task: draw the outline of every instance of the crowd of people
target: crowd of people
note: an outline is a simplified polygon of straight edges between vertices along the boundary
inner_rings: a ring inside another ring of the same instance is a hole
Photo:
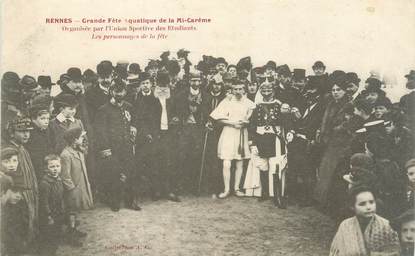
[[[136,211],[141,210],[140,203],[143,198],[154,200],[165,199],[179,203],[182,195],[208,195],[215,199],[225,199],[230,196],[256,196],[260,202],[271,200],[276,207],[284,209],[297,203],[300,207],[313,206],[333,218],[339,227],[330,250],[330,255],[368,255],[375,252],[400,251],[403,255],[413,252],[415,233],[414,197],[415,187],[415,69],[406,74],[408,94],[402,96],[399,102],[391,102],[383,88],[383,83],[378,74],[372,73],[363,84],[356,73],[336,70],[328,75],[324,62],[316,61],[312,68],[313,74],[306,76],[306,69],[290,69],[288,65],[278,65],[272,60],[261,66],[253,67],[250,57],[241,58],[236,65],[230,64],[222,57],[205,56],[194,66],[188,59],[189,51],[181,49],[174,57],[170,52],[163,52],[158,59],[150,60],[143,71],[138,63],[102,61],[93,69],[82,70],[71,66],[54,84],[49,76],[41,75],[37,79],[28,75],[21,76],[11,71],[3,73],[1,84],[2,138],[1,159],[2,255],[19,255],[33,249],[43,255],[54,255],[60,242],[64,241],[73,246],[82,246],[82,240],[87,234],[79,230],[78,212],[93,208],[96,202],[102,202],[116,212],[123,206]],[[60,92],[52,97],[51,88],[59,88]]]

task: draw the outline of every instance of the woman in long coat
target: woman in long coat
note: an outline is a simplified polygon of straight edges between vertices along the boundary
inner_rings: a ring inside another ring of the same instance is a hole
[[[347,111],[352,107],[352,103],[346,93],[346,84],[343,77],[337,77],[333,82],[332,90],[331,94],[332,98],[328,104],[323,117],[322,125],[320,131],[320,142],[324,147],[322,159],[317,173],[317,182],[314,193],[314,199],[319,203],[320,207],[324,208],[327,206],[328,198],[328,194],[335,172],[337,166],[345,157],[351,141],[351,137],[344,125]]]

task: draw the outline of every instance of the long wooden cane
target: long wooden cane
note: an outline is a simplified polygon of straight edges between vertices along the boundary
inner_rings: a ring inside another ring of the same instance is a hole
[[[201,191],[201,186],[203,175],[204,168],[205,162],[206,152],[207,142],[209,131],[206,131],[204,138],[204,142],[202,154],[201,164],[199,177],[198,190],[198,195],[200,195]]]

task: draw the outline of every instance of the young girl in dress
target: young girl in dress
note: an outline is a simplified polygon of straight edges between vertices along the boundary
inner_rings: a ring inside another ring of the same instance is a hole
[[[340,225],[331,245],[330,252],[330,256],[348,256],[352,255],[356,256],[373,255],[378,255],[375,253],[384,253],[381,255],[395,255],[399,250],[398,237],[397,233],[393,230],[389,224],[389,221],[381,217],[376,214],[376,199],[374,194],[368,187],[362,186],[353,188],[350,193],[351,206],[356,216],[344,220]]]
[[[230,193],[231,164],[232,160],[235,160],[235,180],[234,187],[236,196],[244,196],[244,193],[239,189],[243,168],[243,159],[250,159],[250,152],[248,142],[248,132],[247,127],[251,114],[255,107],[255,104],[244,96],[244,90],[245,86],[243,82],[235,80],[232,85],[232,97],[221,102],[215,110],[211,113],[211,117],[215,120],[224,125],[218,144],[218,157],[223,160],[223,168],[224,192],[219,194],[218,198],[226,198]]]

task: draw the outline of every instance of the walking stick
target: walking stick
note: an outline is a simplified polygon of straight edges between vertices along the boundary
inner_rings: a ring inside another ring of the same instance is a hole
[[[201,189],[201,185],[202,181],[203,173],[205,162],[206,152],[207,142],[209,131],[206,131],[204,138],[204,142],[202,154],[201,164],[199,177],[198,190],[198,195],[200,195]]]

